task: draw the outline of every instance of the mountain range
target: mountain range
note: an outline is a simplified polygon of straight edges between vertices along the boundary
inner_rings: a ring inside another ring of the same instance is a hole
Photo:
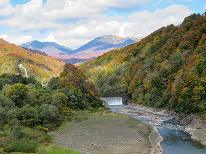
[[[34,50],[38,50],[47,54],[53,57],[64,60],[65,62],[74,63],[72,64],[77,63],[89,60],[99,56],[108,51],[114,49],[121,48],[136,42],[137,40],[133,38],[124,38],[117,36],[111,35],[107,35],[105,36],[99,37],[92,40],[78,48],[74,50],[71,49],[67,47],[59,45],[59,44],[52,42],[48,42],[32,41],[21,45],[21,47]]]

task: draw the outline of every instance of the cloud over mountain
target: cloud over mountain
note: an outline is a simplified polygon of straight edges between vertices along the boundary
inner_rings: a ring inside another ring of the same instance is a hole
[[[153,10],[146,9],[142,10],[141,6],[149,5],[153,6],[160,4],[161,0],[157,0],[155,4],[150,0],[132,0],[128,1],[124,0],[112,0],[108,1],[102,0],[63,0],[59,1],[55,0],[30,0],[29,2],[21,4],[13,4],[8,0],[2,0],[0,3],[0,12],[1,16],[0,21],[0,27],[8,27],[0,32],[0,36],[9,41],[20,44],[26,41],[29,41],[37,39],[41,41],[52,41],[56,40],[56,42],[74,48],[79,46],[98,36],[108,35],[108,34],[126,37],[130,36],[137,37],[144,36],[163,26],[170,24],[178,24],[182,21],[184,17],[188,15],[192,12],[188,6],[177,4],[164,5],[166,6],[159,9],[151,9]],[[20,38],[12,36],[21,36]]]

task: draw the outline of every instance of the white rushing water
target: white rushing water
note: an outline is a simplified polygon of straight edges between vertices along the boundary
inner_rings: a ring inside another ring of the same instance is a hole
[[[101,101],[102,99],[106,104],[103,105],[107,106],[116,106],[123,105],[122,97],[101,97]]]

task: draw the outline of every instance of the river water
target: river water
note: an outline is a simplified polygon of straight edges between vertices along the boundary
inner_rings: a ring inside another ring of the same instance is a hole
[[[202,147],[202,146],[196,143],[192,142],[191,137],[189,133],[185,132],[183,127],[177,125],[173,125],[167,122],[169,120],[169,116],[163,111],[156,111],[153,109],[135,105],[117,105],[119,106],[111,105],[113,106],[109,106],[112,112],[121,113],[126,114],[142,122],[157,128],[160,134],[163,138],[161,145],[165,154],[206,154],[206,147]]]

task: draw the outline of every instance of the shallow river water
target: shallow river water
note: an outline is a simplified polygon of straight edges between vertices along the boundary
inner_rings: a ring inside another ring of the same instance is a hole
[[[139,120],[144,123],[148,124],[154,127],[156,127],[160,134],[163,138],[161,145],[165,154],[206,154],[206,147],[202,147],[202,146],[196,143],[192,142],[191,138],[189,133],[185,132],[183,127],[167,123],[167,120],[169,120],[169,116],[162,111],[163,112],[154,111],[153,109],[145,108],[147,107],[128,105],[123,105],[119,106],[110,106],[111,111],[113,112],[126,114],[134,118]]]

